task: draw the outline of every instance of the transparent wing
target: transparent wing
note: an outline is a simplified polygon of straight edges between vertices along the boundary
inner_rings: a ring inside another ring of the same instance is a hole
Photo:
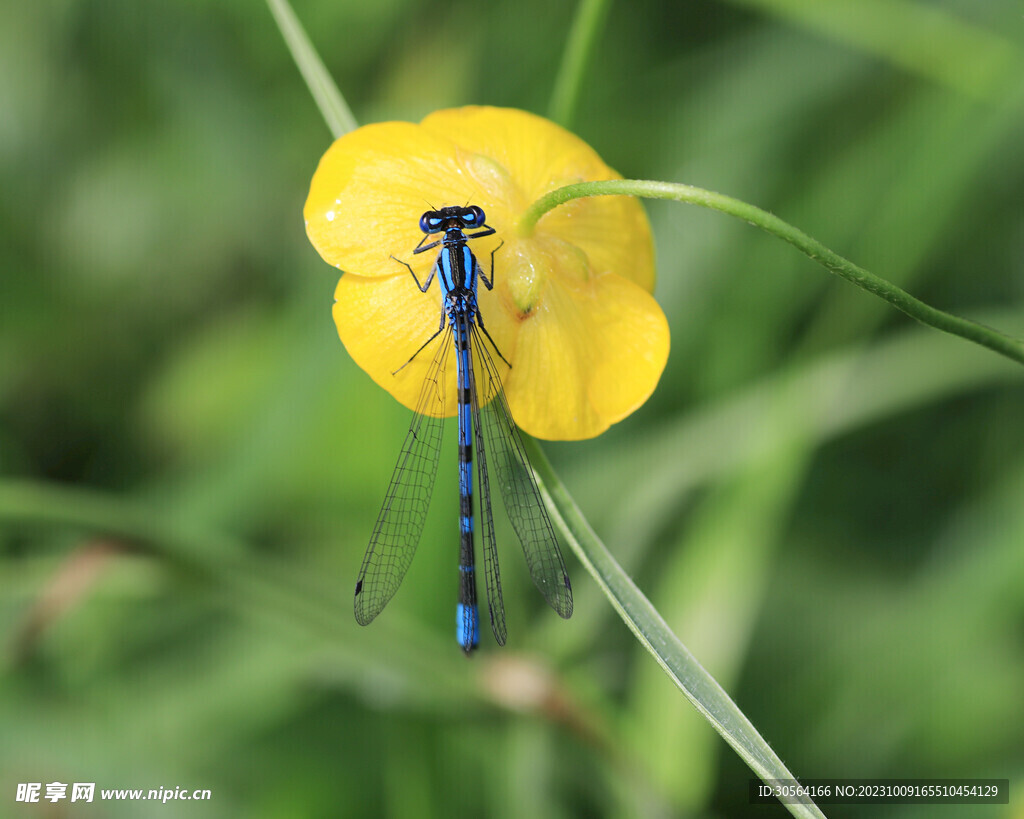
[[[471,376],[471,401],[476,449],[474,456],[476,463],[481,530],[483,545],[483,559],[489,611],[492,629],[496,642],[502,646],[506,643],[507,633],[494,526],[483,430],[481,424],[481,416],[476,387],[475,371]],[[472,354],[469,358],[472,367]]]
[[[417,406],[367,549],[356,583],[354,605],[356,621],[365,626],[379,614],[398,589],[411,563],[424,527],[438,467],[444,424],[444,419],[430,416],[427,411],[437,404],[444,405],[445,392],[445,368],[451,344],[451,329],[439,335],[439,348],[425,378]]]
[[[474,345],[478,354],[477,395],[480,405],[480,414],[492,465],[495,469],[501,494],[512,525],[521,543],[532,579],[551,607],[563,618],[571,617],[573,607],[571,585],[551,522],[540,495],[536,479],[527,458],[519,432],[512,418],[495,365],[476,326],[472,324]]]

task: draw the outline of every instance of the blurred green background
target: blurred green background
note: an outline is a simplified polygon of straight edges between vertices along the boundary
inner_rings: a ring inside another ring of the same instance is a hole
[[[351,613],[353,582],[410,416],[349,361],[330,321],[335,275],[305,241],[301,211],[309,179],[330,137],[264,4],[247,0],[50,0],[0,6],[0,310],[0,815],[123,817],[786,816],[783,807],[747,805],[748,772],[637,644],[570,552],[577,613],[564,623],[542,605],[512,544],[502,552],[510,642],[465,661],[451,637],[455,589],[454,468],[441,472],[427,533],[401,591],[371,628],[358,628]],[[800,777],[1001,777],[1024,789],[1024,380],[1020,366],[913,322],[762,232],[720,214],[661,202],[649,204],[659,257],[658,295],[673,329],[671,361],[652,400],[598,440],[545,447],[592,524],[683,640]],[[574,130],[626,177],[690,182],[756,203],[932,304],[1024,337],[1024,16],[1017,0],[637,2],[615,4],[585,82]],[[418,118],[440,107],[482,102],[545,112],[573,13],[570,4],[295,0],[295,9],[360,121]],[[15,805],[17,782],[95,782],[98,788],[211,788],[211,802]],[[932,816],[935,808],[831,806],[828,816]],[[1007,808],[950,807],[943,815],[1023,816],[1019,797]]]

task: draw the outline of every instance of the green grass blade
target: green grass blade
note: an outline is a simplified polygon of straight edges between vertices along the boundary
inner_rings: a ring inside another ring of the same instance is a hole
[[[760,779],[795,779],[767,742],[717,682],[701,665],[672,631],[656,609],[624,571],[594,532],[535,441],[527,438],[526,445],[543,487],[549,510],[560,530],[580,560],[591,574],[625,623],[689,700]],[[824,817],[814,804],[787,804],[786,808],[796,817]]]
[[[610,0],[581,0],[567,41],[549,105],[549,118],[565,127],[569,127],[574,117],[585,72],[597,40],[606,20],[610,6]]]
[[[287,0],[266,0],[290,51],[322,115],[335,139],[357,128],[358,124],[307,35]]]

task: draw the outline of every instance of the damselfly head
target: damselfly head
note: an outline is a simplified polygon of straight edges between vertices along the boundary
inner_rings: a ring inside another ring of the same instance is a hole
[[[459,206],[446,207],[436,210],[427,211],[421,216],[419,224],[421,231],[426,234],[437,233],[455,228],[460,229],[471,229],[484,225],[486,218],[484,211],[477,205],[463,207]]]

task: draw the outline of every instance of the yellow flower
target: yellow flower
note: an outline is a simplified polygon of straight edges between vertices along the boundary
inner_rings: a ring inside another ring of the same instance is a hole
[[[338,139],[324,155],[313,178],[304,213],[309,238],[324,260],[344,271],[336,290],[333,314],[341,340],[358,365],[405,406],[414,409],[435,348],[430,347],[393,375],[439,327],[442,310],[438,282],[423,295],[406,269],[390,256],[409,262],[422,283],[437,258],[437,250],[413,256],[412,251],[423,237],[418,226],[421,213],[447,206],[472,204],[481,207],[497,233],[468,243],[488,276],[492,251],[504,240],[495,257],[494,289],[478,288],[479,309],[489,332],[512,370],[495,357],[513,416],[524,432],[550,441],[591,438],[637,409],[654,390],[669,353],[667,320],[651,294],[655,282],[650,227],[639,201],[628,197],[578,198],[547,213],[527,236],[516,233],[524,209],[543,194],[570,183],[620,178],[582,140],[543,118],[511,108],[469,107],[435,112],[418,124],[389,122],[365,126]],[[443,414],[455,414],[454,367],[446,393],[451,399]]]

